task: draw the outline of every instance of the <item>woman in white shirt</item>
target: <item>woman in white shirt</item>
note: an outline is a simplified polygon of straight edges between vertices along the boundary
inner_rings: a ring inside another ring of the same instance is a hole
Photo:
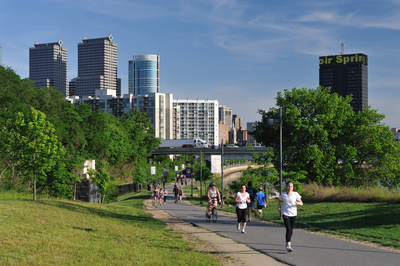
[[[235,200],[236,205],[237,223],[237,230],[240,230],[240,223],[242,223],[242,233],[245,233],[246,222],[247,210],[247,203],[250,203],[250,196],[248,192],[246,192],[246,186],[242,184],[241,191],[237,192]]]
[[[279,203],[278,210],[281,211],[286,229],[286,250],[289,252],[293,251],[291,244],[291,238],[293,231],[294,225],[297,215],[297,205],[303,205],[300,194],[292,190],[294,186],[292,182],[287,182],[287,191],[282,193],[279,198],[280,202]],[[282,210],[280,209],[282,205]]]

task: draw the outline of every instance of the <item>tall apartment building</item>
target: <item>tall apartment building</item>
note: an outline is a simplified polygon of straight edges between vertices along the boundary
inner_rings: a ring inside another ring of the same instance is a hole
[[[61,90],[64,96],[68,96],[67,67],[67,49],[62,47],[62,40],[57,41],[59,42],[40,44],[37,41],[34,45],[34,47],[29,49],[29,76],[30,80],[34,81],[36,88],[45,87],[49,87],[51,86]]]
[[[98,90],[112,90],[117,96],[117,44],[112,42],[113,38],[111,34],[108,36],[103,38],[87,39],[85,36],[82,40],[82,43],[78,43],[78,75],[76,83],[76,96],[94,96],[97,89]]]
[[[216,145],[219,143],[218,116],[218,100],[181,100],[173,99],[174,115],[174,139],[188,139],[199,138],[204,140],[211,145]]]
[[[256,127],[256,122],[247,122],[248,142],[248,144],[253,145],[255,145],[257,143],[253,135],[251,135],[251,132],[254,132]]]
[[[325,87],[331,87],[331,92],[336,93],[344,97],[348,95],[352,95],[354,99],[350,103],[354,111],[363,111],[368,104],[368,59],[367,55],[359,53],[360,54],[345,54],[319,57],[319,85]]]
[[[160,58],[158,55],[150,54],[148,55],[139,55],[133,56],[133,60],[129,60],[128,65],[128,89],[130,94],[139,95],[145,95],[149,93],[155,93],[159,92],[160,82],[159,83]]]
[[[73,96],[66,99],[76,106],[83,103],[92,105],[93,110],[97,110],[100,109],[107,113],[110,113],[116,116],[121,116],[128,113],[132,110],[138,110],[147,114],[147,117],[150,118],[152,124],[155,130],[155,137],[162,139],[172,139],[174,134],[173,121],[173,95],[164,93],[151,93],[144,95],[137,96],[132,94],[125,94],[122,96],[117,96],[104,93],[107,90],[96,90],[96,96]]]

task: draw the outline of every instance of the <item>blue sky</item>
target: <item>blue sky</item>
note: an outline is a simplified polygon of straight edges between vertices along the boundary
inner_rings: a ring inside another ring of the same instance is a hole
[[[386,115],[384,123],[391,127],[400,127],[400,117],[397,111],[400,99],[400,0],[353,0],[323,1],[319,0],[283,1],[251,0],[244,1],[234,0],[77,0],[38,0],[33,1],[15,0],[0,2],[0,44],[3,48],[3,63],[12,68],[23,78],[29,77],[29,49],[36,41],[40,43],[54,42],[61,39],[68,50],[68,80],[77,76],[77,45],[83,37],[92,38],[105,37],[112,34],[118,46],[118,75],[122,80],[122,92],[127,93],[128,61],[136,54],[160,54],[160,78],[161,92],[173,93],[176,99],[217,99],[220,104],[229,106],[247,122],[261,119],[257,109],[268,109],[274,106],[277,92],[296,87],[316,88],[319,82],[318,56],[340,54],[340,42],[345,42],[345,53],[366,53],[369,58],[369,105]]]

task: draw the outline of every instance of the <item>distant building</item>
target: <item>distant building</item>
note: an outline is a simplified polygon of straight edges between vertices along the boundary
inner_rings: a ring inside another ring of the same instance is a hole
[[[222,121],[219,121],[218,128],[219,126],[219,142],[217,142],[221,145],[226,144],[228,141],[229,143],[229,132],[230,127],[229,125],[225,125]]]
[[[236,132],[239,128],[243,128],[243,122],[242,118],[238,117],[240,116],[236,114],[233,114],[232,117],[232,126],[235,128]]]
[[[159,92],[160,84],[159,76],[160,68],[160,56],[152,54],[147,55],[137,55],[133,57],[133,60],[128,61],[128,87],[129,93],[136,95],[145,95],[149,93],[155,93]]]
[[[132,110],[138,110],[147,114],[147,117],[150,118],[152,124],[155,130],[155,137],[162,139],[172,139],[174,134],[173,133],[174,127],[173,118],[173,105],[172,94],[158,93],[150,93],[146,95],[137,96],[130,94],[125,94],[121,96],[110,95],[105,92],[111,92],[113,91],[101,90],[96,90],[96,96],[83,96],[81,97],[77,96],[66,98],[69,101],[77,107],[80,104],[88,104],[92,105],[93,110],[103,110],[104,112],[113,114],[116,116],[121,116],[128,113]]]
[[[237,138],[237,143],[241,145],[246,145],[248,140],[247,130],[245,130],[241,127],[237,130],[236,134]]]
[[[174,133],[174,139],[190,139],[199,138],[204,140],[211,145],[216,145],[219,143],[218,112],[218,100],[180,100],[174,99],[173,104],[175,116],[174,117]]]
[[[251,145],[255,145],[257,143],[253,135],[250,135],[252,134],[250,133],[255,131],[256,123],[257,122],[248,122],[247,125],[248,141],[247,143]]]
[[[70,80],[68,86],[69,84],[69,95],[67,95],[67,97],[76,95],[76,84],[77,78],[72,78],[74,79]]]
[[[359,53],[360,54],[353,54],[326,56],[319,57],[319,84],[323,87],[331,87],[331,92],[336,93],[344,97],[348,95],[352,95],[354,100],[350,103],[354,111],[362,111],[367,107],[368,103],[368,59],[367,55]]]
[[[398,128],[391,128],[391,130],[394,136],[394,141],[400,141],[400,132]]]
[[[113,38],[111,34],[108,36],[103,38],[87,39],[85,36],[82,40],[82,43],[78,43],[78,75],[76,83],[76,96],[94,96],[96,90],[113,90],[117,96],[117,44],[112,42]]]
[[[35,43],[33,48],[29,48],[29,76],[30,80],[34,81],[36,88],[45,87],[49,87],[51,86],[61,90],[64,96],[68,96],[67,67],[67,49],[62,47],[62,40],[52,43],[39,44],[38,42]]]
[[[219,108],[219,121],[222,121],[224,125],[228,125],[229,126],[228,131],[232,126],[232,108],[224,105],[220,105]]]

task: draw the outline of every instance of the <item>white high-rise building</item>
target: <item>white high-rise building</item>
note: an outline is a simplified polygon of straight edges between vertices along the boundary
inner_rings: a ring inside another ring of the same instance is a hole
[[[110,90],[115,92],[114,96],[117,95],[117,44],[112,42],[113,38],[111,34],[108,37],[92,39],[83,38],[82,43],[78,43],[78,75],[76,85],[76,96],[95,96],[95,90]]]
[[[69,97],[66,99],[76,106],[83,103],[92,105],[94,111],[95,110],[102,109],[104,112],[113,114],[116,116],[121,116],[125,114],[129,114],[131,110],[138,110],[147,114],[147,117],[150,118],[152,124],[155,130],[155,137],[162,139],[173,139],[173,95],[166,93],[151,93],[144,95],[137,96],[132,94],[125,94],[119,97],[112,94],[111,95],[106,93],[111,91],[103,90],[97,90],[95,96],[77,96]]]
[[[35,47],[29,49],[29,76],[30,80],[34,81],[36,88],[45,87],[49,87],[51,86],[61,90],[64,96],[68,96],[67,67],[67,49],[60,46],[64,43],[60,40],[58,42],[50,43],[40,44],[36,42],[34,45]]]
[[[193,139],[197,138],[205,140],[209,145],[216,145],[219,143],[218,120],[218,100],[181,100],[173,99],[174,115],[174,139]]]

